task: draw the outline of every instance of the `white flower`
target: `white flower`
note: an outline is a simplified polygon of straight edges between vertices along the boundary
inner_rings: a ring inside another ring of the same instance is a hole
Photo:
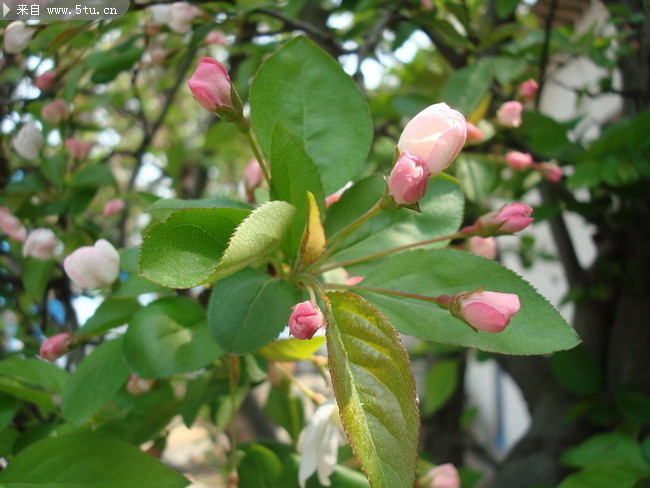
[[[27,26],[23,21],[11,22],[4,30],[4,49],[7,54],[18,54],[29,45],[36,30],[33,26]]]
[[[33,122],[28,122],[23,125],[13,139],[13,146],[17,153],[22,157],[29,160],[33,160],[38,158],[45,141],[39,127]]]
[[[342,436],[338,414],[338,409],[334,401],[328,401],[317,408],[304,430],[301,445],[302,454],[299,469],[299,478],[300,486],[304,488],[307,480],[316,471],[321,485],[330,486],[329,478],[336,466],[339,446],[342,440]]]

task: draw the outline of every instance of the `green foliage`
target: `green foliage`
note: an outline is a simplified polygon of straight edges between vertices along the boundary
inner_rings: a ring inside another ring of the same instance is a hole
[[[458,371],[459,365],[457,359],[445,359],[437,362],[434,366],[430,368],[426,376],[425,383],[426,390],[423,399],[422,414],[428,416],[432,415],[442,407],[449,399],[456,389],[458,381]]]
[[[353,450],[371,484],[377,487],[411,487],[414,481],[419,431],[419,418],[415,392],[415,385],[407,354],[391,324],[374,307],[358,296],[350,293],[328,293],[330,304],[328,310],[329,324],[327,329],[328,351],[333,386],[342,422]]]
[[[92,335],[102,334],[113,328],[127,323],[132,316],[136,312],[141,308],[136,298],[110,298],[101,303],[94,313],[78,331],[83,334]]]
[[[264,62],[253,82],[250,99],[253,122],[258,139],[267,157],[272,155],[272,135],[277,122],[281,123],[289,133],[299,140],[320,171],[325,193],[330,194],[336,191],[355,175],[357,169],[364,161],[371,144],[372,126],[367,104],[353,81],[331,57],[306,38],[299,36],[290,41]]]
[[[568,390],[578,395],[585,396],[594,395],[601,391],[602,385],[602,375],[599,364],[585,348],[581,347],[577,347],[570,350],[557,352],[551,357],[550,366],[558,382]]]

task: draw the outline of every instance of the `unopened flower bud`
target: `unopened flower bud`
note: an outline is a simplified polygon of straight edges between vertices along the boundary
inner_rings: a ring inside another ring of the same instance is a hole
[[[116,198],[106,202],[103,208],[102,214],[105,218],[109,218],[116,215],[120,214],[126,207],[126,203],[120,198]]]
[[[533,159],[531,154],[517,151],[511,151],[506,154],[506,163],[511,169],[519,171],[531,166],[533,163]]]
[[[93,146],[93,142],[85,142],[75,139],[67,139],[65,143],[69,154],[73,160],[82,161],[86,159],[89,153]]]
[[[497,333],[503,331],[514,315],[520,308],[519,296],[514,294],[485,291],[480,290],[458,293],[451,298],[449,309],[454,316],[462,320],[474,329],[490,333]]]
[[[4,31],[4,51],[8,54],[17,54],[24,50],[30,43],[36,31],[33,26],[27,26],[23,21],[14,21],[7,25]]]
[[[120,260],[119,253],[107,240],[101,239],[96,242],[94,246],[86,246],[76,249],[73,253],[66,257],[63,263],[64,269],[69,278],[80,288],[97,289],[110,285],[117,279],[119,272]]]
[[[25,241],[27,235],[27,231],[18,218],[13,215],[6,207],[0,207],[0,230],[14,240],[21,242]]]
[[[425,195],[427,188],[429,175],[427,163],[420,157],[408,151],[402,151],[390,174],[388,185],[389,193],[397,205],[415,205]]]
[[[141,378],[136,375],[132,373],[129,378],[126,387],[127,392],[132,395],[137,396],[142,395],[150,391],[153,385],[153,380],[145,379]]]
[[[311,339],[319,328],[324,325],[324,317],[319,307],[313,302],[308,300],[297,304],[292,309],[292,313],[289,319],[289,326],[291,334],[298,339],[304,340]]]
[[[494,260],[496,257],[497,246],[496,241],[493,237],[484,238],[476,236],[468,238],[465,244],[465,249],[469,252],[479,256]]]
[[[533,99],[536,95],[539,88],[538,84],[535,80],[531,78],[523,82],[519,87],[519,93],[521,97],[525,100],[529,100]]]
[[[467,132],[465,119],[458,111],[451,109],[446,103],[439,103],[430,106],[419,113],[407,124],[399,139],[398,148],[400,152],[408,151],[420,157],[426,162],[430,176],[434,176],[450,165],[459,153],[465,143]]]
[[[40,356],[49,361],[53,361],[66,354],[70,351],[73,337],[71,333],[61,333],[46,339],[40,349]]]
[[[430,470],[426,476],[431,479],[431,481],[427,488],[460,488],[461,484],[461,481],[457,471],[454,465],[450,463],[440,465]]]
[[[264,176],[260,165],[257,160],[253,158],[247,164],[244,170],[244,183],[247,190],[251,190],[256,188],[261,185],[264,179]]]
[[[557,164],[549,162],[542,162],[536,167],[547,181],[554,182],[559,182],[562,178],[562,170]]]
[[[520,126],[522,122],[521,114],[524,106],[518,101],[508,101],[501,105],[501,106],[497,111],[497,119],[500,125],[504,127],[516,128]]]
[[[350,180],[349,182],[334,193],[326,197],[325,200],[326,208],[328,208],[333,204],[339,201],[344,192],[352,186],[352,182]]]
[[[51,124],[55,125],[68,118],[70,114],[70,108],[67,102],[61,99],[55,99],[42,107],[41,111],[41,115],[44,120]]]
[[[467,134],[466,143],[478,143],[483,141],[484,135],[481,129],[475,125],[469,122],[466,122]]]
[[[534,221],[531,215],[533,209],[527,205],[517,202],[504,205],[499,209],[490,212],[479,218],[473,228],[476,234],[483,237],[512,234],[524,229]]]
[[[167,24],[172,31],[182,34],[189,32],[192,27],[193,20],[202,13],[201,9],[195,6],[185,2],[175,2],[170,6],[169,13],[169,19]]]
[[[13,146],[17,153],[22,157],[29,160],[33,160],[38,158],[45,141],[41,132],[37,125],[33,122],[28,122],[23,125],[13,139]]]
[[[226,69],[221,63],[214,59],[207,57],[200,57],[196,71],[187,82],[194,97],[201,106],[210,113],[217,114],[225,120],[231,122],[235,121],[243,116],[241,112],[241,102],[233,87]]]
[[[45,228],[38,228],[30,231],[23,245],[22,252],[23,257],[31,257],[40,260],[48,260],[52,259],[61,252],[63,246],[61,242],[56,236],[52,230]]]
[[[210,45],[219,45],[224,44],[225,40],[225,36],[224,33],[218,30],[214,30],[209,33],[204,40],[205,44]]]
[[[55,70],[50,70],[38,76],[34,81],[34,85],[41,91],[46,91],[52,88],[57,80],[57,74]]]

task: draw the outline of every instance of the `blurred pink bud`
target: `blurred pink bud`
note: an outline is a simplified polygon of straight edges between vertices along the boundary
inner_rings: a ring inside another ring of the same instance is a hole
[[[150,61],[152,65],[162,65],[166,61],[169,51],[163,48],[156,48],[149,51],[149,55]]]
[[[451,109],[446,103],[439,103],[430,106],[419,113],[407,124],[402,133],[398,142],[398,148],[400,152],[408,151],[423,159],[428,166],[429,176],[434,176],[450,165],[462,149],[466,139],[467,131],[465,119],[458,111]]]
[[[93,143],[80,141],[76,139],[67,139],[65,143],[69,154],[73,160],[80,161],[85,160],[93,146]]]
[[[200,57],[196,71],[187,82],[190,89],[194,97],[201,106],[206,110],[211,113],[217,114],[219,108],[224,108],[235,111],[232,99],[231,91],[232,87],[228,73],[226,69],[221,63],[214,59],[207,57]]]
[[[189,31],[195,18],[202,13],[201,9],[186,2],[175,2],[170,6],[169,13],[169,20],[167,24],[172,31],[183,34]]]
[[[407,151],[402,151],[390,174],[388,182],[389,193],[397,205],[411,205],[415,204],[425,195],[427,188],[429,175],[426,162],[418,156]]]
[[[29,45],[36,30],[33,26],[27,26],[23,21],[14,21],[7,25],[4,31],[4,51],[8,54],[17,54],[24,50]]]
[[[28,122],[23,125],[13,139],[13,145],[16,152],[22,157],[29,160],[33,160],[38,158],[45,141],[39,127],[33,122]]]
[[[512,128],[519,127],[522,122],[521,113],[523,109],[523,105],[517,101],[508,101],[501,105],[501,106],[497,111],[497,119],[500,125]]]
[[[61,252],[63,246],[61,242],[56,236],[52,230],[45,228],[38,228],[30,231],[23,245],[22,252],[23,257],[30,257],[41,260],[48,260],[52,259]]]
[[[422,10],[429,12],[433,10],[433,5],[432,0],[421,0],[420,3]]]
[[[466,142],[477,143],[483,141],[484,137],[482,130],[470,122],[466,122],[467,134]]]
[[[110,218],[111,217],[119,214],[126,208],[126,204],[123,199],[118,198],[114,198],[116,199],[109,200],[104,206],[102,211],[102,215],[106,218]]]
[[[49,361],[53,361],[66,354],[70,351],[73,336],[69,333],[61,333],[48,338],[47,338],[41,346],[40,351],[40,357]]]
[[[132,373],[129,378],[126,387],[127,392],[132,395],[137,396],[142,395],[150,391],[153,385],[153,380],[143,379]]]
[[[344,192],[352,186],[352,182],[350,180],[349,182],[334,193],[326,197],[325,200],[326,208],[328,208],[334,203],[340,200],[340,199]]]
[[[292,313],[289,319],[289,326],[291,334],[298,339],[304,340],[311,339],[316,332],[324,323],[324,317],[319,307],[313,302],[308,300],[297,304],[292,309]]]
[[[431,477],[431,481],[427,488],[460,488],[461,484],[458,473],[454,465],[450,463],[440,465],[432,469],[427,473],[427,477]]]
[[[250,190],[258,187],[264,180],[264,176],[260,166],[256,159],[251,159],[247,164],[244,171],[244,179],[245,187]]]
[[[51,70],[44,73],[39,76],[34,80],[34,84],[38,89],[42,91],[46,91],[52,88],[56,82],[57,74],[55,70]]]
[[[67,102],[61,99],[55,99],[42,107],[41,111],[41,115],[44,120],[51,124],[55,125],[68,118],[70,114],[70,108]]]
[[[345,279],[344,283],[347,285],[352,286],[359,284],[365,278],[362,276],[351,276],[346,279]]]
[[[515,203],[506,204],[501,207],[482,216],[478,219],[474,227],[476,231],[477,235],[484,237],[512,234],[522,230],[529,226],[534,220],[531,216],[533,209],[527,205],[515,202]]]
[[[18,218],[13,215],[6,207],[0,207],[0,230],[14,240],[21,242],[25,241],[27,235],[27,231]]]
[[[557,182],[561,180],[563,175],[562,170],[557,164],[549,162],[543,162],[538,165],[537,168],[541,173],[546,180],[552,182]]]
[[[531,166],[533,163],[533,159],[531,154],[517,151],[511,151],[506,154],[506,162],[508,166],[512,169],[519,171]]]
[[[492,333],[502,332],[509,323],[514,314],[520,309],[519,295],[513,294],[485,291],[480,290],[458,293],[451,298],[450,308],[451,314],[464,321],[474,329]]]
[[[216,30],[214,30],[209,33],[206,37],[204,42],[208,45],[219,45],[224,44],[225,40],[225,36],[223,32]]]
[[[536,95],[539,88],[538,84],[535,80],[531,78],[523,82],[519,87],[519,94],[524,100],[528,100],[533,99]]]
[[[466,250],[473,254],[493,260],[496,259],[496,254],[497,248],[496,239],[492,238],[493,237],[484,238],[476,236],[468,238],[465,244]]]
[[[94,246],[84,246],[77,249],[71,254],[64,259],[63,266],[65,271],[69,278],[80,288],[96,289],[111,285],[117,278],[119,273],[120,257],[116,249],[107,240],[101,239],[96,242]]]

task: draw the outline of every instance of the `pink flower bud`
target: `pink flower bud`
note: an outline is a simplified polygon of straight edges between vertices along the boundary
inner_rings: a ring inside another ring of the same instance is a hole
[[[126,385],[126,389],[129,394],[136,396],[142,395],[146,393],[151,390],[154,382],[151,380],[140,378],[136,374],[131,374],[129,379]]]
[[[502,332],[509,323],[514,314],[520,309],[520,304],[518,295],[514,294],[484,291],[480,289],[475,291],[465,292],[458,293],[451,298],[449,309],[452,314],[465,322],[474,329],[492,333]]]
[[[247,164],[244,171],[244,179],[245,187],[249,190],[256,188],[263,182],[264,178],[263,173],[259,164],[256,159],[251,159]]]
[[[349,277],[345,279],[344,284],[351,286],[353,286],[359,284],[365,278],[362,276],[349,276]]]
[[[482,130],[470,122],[466,122],[467,134],[466,143],[478,143],[483,141],[484,137]]]
[[[34,81],[35,86],[42,91],[46,91],[52,88],[56,82],[57,74],[55,70],[50,70],[37,77]]]
[[[28,122],[23,125],[13,139],[13,146],[17,153],[22,157],[29,160],[33,160],[38,158],[45,141],[41,132],[37,125],[33,122]]]
[[[477,235],[484,237],[512,234],[525,229],[534,219],[530,217],[533,209],[527,205],[520,203],[510,203],[503,206],[499,209],[489,212],[478,219],[474,227]]]
[[[397,160],[390,175],[388,183],[389,193],[397,205],[411,205],[415,204],[425,195],[427,188],[429,174],[427,164],[423,159],[418,156],[407,151],[403,151]]]
[[[57,254],[61,252],[63,246],[61,242],[56,236],[52,230],[45,228],[38,228],[30,231],[23,245],[22,252],[23,257],[30,257],[41,260],[49,260],[54,258]]]
[[[506,154],[506,163],[511,169],[519,171],[531,166],[533,163],[533,159],[531,154],[517,151],[511,151]]]
[[[519,127],[522,122],[521,113],[523,109],[523,105],[517,101],[508,101],[501,105],[501,106],[497,111],[497,119],[500,125],[512,128]]]
[[[46,339],[40,349],[40,356],[49,361],[53,361],[66,354],[70,351],[73,336],[69,333],[61,333]]]
[[[444,103],[439,103],[430,106],[419,113],[407,124],[399,139],[398,148],[400,152],[408,151],[423,159],[427,164],[430,176],[434,176],[450,165],[462,149],[466,139],[467,131],[465,119],[461,114]]]
[[[453,464],[449,463],[440,465],[432,469],[427,473],[427,477],[431,477],[431,481],[427,488],[460,488],[461,482],[457,471]]]
[[[67,139],[65,143],[67,148],[68,152],[73,160],[80,161],[85,160],[93,146],[93,142],[86,142],[80,141],[76,139]]]
[[[211,113],[217,114],[219,108],[224,108],[235,112],[231,92],[232,87],[227,70],[221,63],[214,59],[207,57],[201,57],[196,70],[192,76],[187,82],[190,89],[194,97],[201,106],[206,110]]]
[[[536,96],[539,86],[535,80],[531,78],[522,83],[519,87],[519,94],[524,100],[528,100],[532,99]]]
[[[304,340],[311,339],[319,328],[324,325],[324,317],[319,307],[313,302],[308,300],[297,304],[292,309],[292,313],[289,319],[289,326],[291,334],[298,339]]]
[[[66,257],[63,263],[64,270],[70,279],[80,288],[96,289],[111,285],[117,278],[119,273],[120,257],[116,249],[107,240],[101,239],[96,242],[94,246],[86,246],[76,249],[73,253]]]
[[[561,180],[563,175],[562,170],[557,164],[549,162],[544,162],[537,165],[537,168],[546,180],[552,182],[557,182]]]
[[[172,31],[183,34],[189,31],[195,18],[202,13],[201,9],[186,2],[175,2],[170,6],[169,13],[169,20],[167,24]]]
[[[115,198],[107,202],[103,207],[102,214],[105,218],[109,218],[116,215],[120,214],[126,207],[125,201],[119,198]]]
[[[497,246],[496,241],[493,237],[484,238],[476,236],[468,238],[465,244],[466,250],[469,252],[479,256],[494,260],[496,257]]]
[[[56,99],[51,102],[43,106],[41,110],[41,115],[44,120],[51,124],[55,125],[68,118],[70,114],[70,110],[69,106],[67,102],[61,99]]]
[[[24,50],[29,45],[36,30],[33,26],[27,26],[23,21],[13,21],[4,29],[4,51],[8,54],[17,54]]]
[[[334,203],[340,200],[340,199],[344,192],[352,186],[352,182],[350,180],[349,182],[334,193],[326,197],[325,200],[326,208],[328,208]]]
[[[27,230],[13,214],[5,207],[0,207],[0,230],[14,240],[21,242],[25,241],[27,234]]]
[[[225,36],[223,32],[216,30],[214,30],[209,33],[206,37],[204,42],[208,45],[219,45],[224,44],[225,40]]]

